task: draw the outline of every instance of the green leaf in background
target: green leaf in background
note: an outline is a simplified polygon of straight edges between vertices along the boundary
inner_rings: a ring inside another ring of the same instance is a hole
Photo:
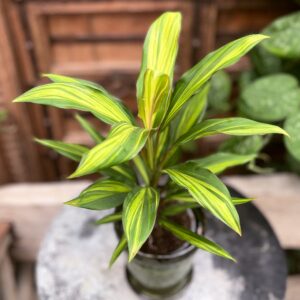
[[[258,76],[254,70],[248,70],[246,71],[242,71],[240,74],[238,81],[238,85],[240,93],[249,85],[256,79],[257,79]]]
[[[139,117],[143,120],[144,126],[148,129],[155,128],[159,126],[167,110],[169,104],[170,96],[169,98],[170,90],[170,80],[168,76],[164,74],[155,74],[154,70],[147,69],[144,76],[144,86],[142,96],[138,101],[138,105]]]
[[[208,95],[208,109],[210,113],[224,113],[229,111],[231,106],[229,101],[230,99],[232,85],[230,77],[225,71],[221,70],[214,74],[211,79],[210,83],[210,89]]]
[[[224,152],[234,153],[236,154],[245,155],[256,154],[262,150],[262,149],[266,144],[268,140],[268,139],[258,135],[254,135],[252,136],[235,136],[231,137],[223,142],[219,147],[219,151]]]
[[[136,182],[136,177],[134,172],[131,166],[125,163],[122,164],[113,166],[110,168],[101,170],[101,173],[110,178],[119,181],[126,181],[131,183],[131,184]]]
[[[189,161],[192,162],[198,166],[207,169],[213,173],[217,174],[222,172],[228,168],[248,163],[256,158],[256,154],[244,155],[235,154],[231,153],[220,152],[213,154],[203,158],[193,160]]]
[[[240,205],[248,203],[252,201],[253,200],[255,199],[251,198],[242,198],[232,197],[232,199],[231,199],[233,204],[236,205]]]
[[[300,161],[300,112],[297,112],[289,117],[285,122],[284,125],[284,129],[289,133],[290,137],[290,138],[286,137],[284,138],[284,142],[288,151],[292,156],[294,158],[298,161]]]
[[[76,161],[80,161],[83,155],[87,153],[90,149],[82,145],[67,143],[59,141],[42,139],[35,139],[35,141],[44,146],[48,147],[62,155],[72,160]]]
[[[241,234],[241,230],[237,211],[232,203],[230,194],[225,185],[220,181],[216,175],[205,169],[201,168],[194,164],[188,162],[165,170],[165,171],[175,183],[184,188],[187,189],[191,196],[203,207],[211,212],[216,217],[239,234]]]
[[[300,89],[296,78],[288,74],[279,73],[277,74],[269,75],[258,79],[251,83],[243,90],[238,104],[241,112],[247,116],[258,121],[271,122],[277,122],[285,119],[288,115],[300,109]]]
[[[85,119],[78,114],[76,114],[75,117],[76,119],[84,130],[88,133],[95,143],[101,143],[104,139],[104,137],[95,129],[91,123],[90,123]]]
[[[276,56],[269,52],[266,48],[262,46],[264,42],[259,45],[253,49],[251,50],[250,55],[251,61],[254,67],[256,72],[261,75],[267,75],[281,72],[282,70],[282,62],[280,58]]]
[[[219,256],[235,261],[235,259],[225,250],[221,247],[215,243],[209,240],[204,237],[197,234],[179,225],[164,218],[161,218],[159,221],[160,226],[169,231],[181,240],[185,241],[203,250]]]
[[[138,127],[133,126],[127,123],[122,123],[115,126],[106,140],[96,146],[89,151],[82,159],[78,168],[69,178],[73,178],[85,175],[122,163],[131,159],[135,157],[143,147],[146,141],[148,135],[148,131]]]
[[[118,213],[114,213],[107,215],[100,219],[95,222],[98,225],[106,224],[108,223],[117,222],[122,220],[122,212],[116,212]]]
[[[138,188],[133,191],[129,194],[125,200],[123,207],[123,227],[128,241],[129,257],[129,261],[131,261],[144,243],[148,238],[151,233],[155,223],[158,205],[159,205],[159,194],[154,188],[150,187],[143,188]]]
[[[174,90],[168,114],[164,123],[167,125],[175,116],[183,105],[209,80],[214,73],[235,63],[258,43],[267,38],[266,36],[257,34],[258,35],[251,35],[243,37],[227,44],[215,51],[209,54],[192,68],[185,73],[177,83]]]
[[[175,143],[181,144],[207,136],[219,134],[224,134],[240,136],[255,135],[262,135],[266,134],[277,133],[287,135],[287,134],[284,130],[277,126],[258,122],[249,119],[236,117],[228,118],[212,119],[206,120],[194,126],[184,135]]]
[[[196,123],[203,117],[207,104],[207,96],[209,91],[210,85],[206,83],[200,90],[200,91],[193,96],[185,104],[181,109],[172,122],[171,126],[173,133],[173,139],[176,140],[184,134]]]
[[[145,73],[147,69],[153,70],[157,74],[166,74],[170,79],[170,86],[172,85],[172,81],[175,63],[178,50],[178,42],[181,26],[181,14],[176,12],[168,12],[163,14],[153,23],[148,31],[144,44],[141,69],[137,82],[137,100],[141,99],[145,83],[144,84]]]
[[[125,249],[127,246],[127,242],[125,234],[124,233],[120,240],[118,244],[113,253],[109,263],[109,267],[111,267],[115,262],[120,255]]]
[[[166,207],[161,211],[160,215],[165,216],[174,216],[184,212],[189,209],[199,207],[199,205],[193,198],[193,201],[188,201],[185,203],[177,203],[170,205]]]
[[[264,29],[263,33],[271,36],[271,39],[261,44],[266,50],[279,57],[287,59],[300,59],[300,42],[299,44],[300,36],[300,12],[296,12],[277,19]]]
[[[93,210],[103,210],[117,207],[118,206],[123,203],[124,200],[127,195],[133,188],[124,183],[113,180],[108,179],[104,179],[95,182],[84,190],[81,193],[78,197],[65,203],[66,204]]]
[[[109,124],[113,124],[121,122],[134,123],[133,117],[122,104],[122,103],[106,93],[104,93],[99,90],[86,86],[75,83],[51,83],[33,88],[15,99],[14,102],[29,102],[37,104],[48,105],[64,109],[75,109],[89,112],[104,122]]]

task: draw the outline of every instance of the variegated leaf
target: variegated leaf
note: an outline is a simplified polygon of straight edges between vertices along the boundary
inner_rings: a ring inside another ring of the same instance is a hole
[[[185,134],[177,140],[176,144],[181,144],[207,136],[218,134],[225,134],[238,136],[257,135],[261,135],[275,133],[286,135],[288,134],[284,130],[277,126],[258,122],[249,119],[237,117],[229,118],[212,119],[206,120],[200,123],[195,125]]]
[[[154,70],[147,69],[144,76],[144,84],[142,96],[138,101],[139,116],[143,121],[145,127],[149,129],[158,127],[166,113],[170,98],[169,96],[170,92],[170,80],[168,76],[164,74],[155,74]]]
[[[160,226],[169,231],[178,238],[191,244],[198,248],[216,255],[235,261],[235,259],[225,250],[221,247],[215,243],[207,239],[203,236],[201,236],[175,223],[164,218],[161,218],[159,221]]]
[[[194,208],[199,207],[199,204],[193,199],[194,200],[189,202],[183,203],[175,203],[171,205],[166,206],[160,213],[161,216],[172,216],[177,215],[186,211],[186,210]]]
[[[78,168],[69,178],[73,178],[93,173],[101,169],[103,169],[122,163],[131,159],[135,157],[143,147],[146,141],[148,135],[148,131],[138,127],[133,126],[127,123],[121,123],[114,127],[106,140],[100,144],[91,149],[82,159]]]
[[[173,134],[172,133],[173,140],[177,140],[179,138],[184,134],[189,131],[192,126],[199,121],[204,114],[207,104],[207,97],[210,85],[208,83],[201,88],[199,92],[192,96],[185,104],[172,122],[171,126]]]
[[[84,86],[99,90],[100,92],[108,94],[108,92],[100,85],[96,83],[90,81],[72,77],[67,76],[63,75],[53,74],[43,74],[43,77],[47,77],[48,78],[52,81],[56,83],[68,83],[77,84],[80,86]],[[114,96],[109,95],[112,97]]]
[[[187,189],[191,196],[203,207],[211,212],[215,216],[239,234],[241,234],[241,230],[237,211],[232,203],[230,194],[225,185],[220,181],[216,175],[205,169],[199,167],[192,163],[187,163],[164,170],[176,184]]]
[[[209,54],[192,68],[185,73],[177,83],[174,90],[169,112],[164,123],[166,125],[173,119],[183,105],[209,80],[214,73],[235,63],[258,43],[268,37],[258,34],[253,35],[249,35],[236,40],[227,44],[215,51]]]
[[[196,164],[198,166],[207,169],[213,173],[217,174],[222,172],[226,169],[232,167],[244,164],[249,162],[255,159],[256,155],[255,154],[245,155],[234,154],[232,153],[219,152],[214,154],[213,154],[203,158],[192,160],[190,161]]]
[[[48,105],[65,109],[75,109],[84,111],[88,111],[104,122],[111,124],[122,122],[133,124],[134,122],[133,118],[126,108],[119,101],[107,94],[97,89],[75,83],[63,83],[52,83],[39,86],[31,89],[14,100],[14,102],[29,102],[37,104]]]
[[[157,210],[159,203],[159,194],[154,188],[150,187],[146,187],[144,188],[138,188],[129,194],[128,195],[124,202],[123,209],[123,227],[128,241],[129,255],[129,261],[131,261],[144,243],[150,235],[155,224]]]
[[[123,203],[124,200],[127,195],[133,188],[124,183],[113,180],[107,179],[97,181],[81,192],[81,193],[78,197],[65,203],[66,204],[83,208],[95,210],[103,210],[117,207],[118,206]]]
[[[177,12],[166,12],[157,19],[151,26],[147,34],[144,45],[141,69],[137,82],[137,99],[141,99],[144,85],[144,78],[146,70],[149,69],[153,70],[156,74],[165,74],[171,79],[170,86],[172,82],[175,62],[178,50],[178,42],[181,26],[181,14]]]
[[[253,198],[242,198],[232,197],[232,199],[231,199],[234,205],[240,205],[245,204],[252,201],[253,200],[255,199]]]
[[[104,139],[104,137],[96,130],[92,124],[78,114],[76,114],[75,117],[76,119],[84,130],[87,132],[94,141],[96,144],[101,143]]]
[[[114,213],[107,215],[100,219],[95,222],[98,225],[106,224],[108,223],[117,222],[122,220],[122,212],[116,212],[118,213]]]
[[[113,253],[109,263],[109,267],[111,267],[115,262],[120,255],[125,249],[127,246],[127,242],[125,234],[124,233],[120,240],[118,244]]]
[[[89,149],[89,148],[76,144],[67,143],[59,141],[42,139],[35,139],[35,141],[42,145],[50,148],[62,155],[72,160],[76,161],[80,161],[81,157],[90,150]]]

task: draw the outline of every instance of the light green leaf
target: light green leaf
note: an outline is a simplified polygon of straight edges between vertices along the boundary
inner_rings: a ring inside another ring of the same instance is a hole
[[[78,114],[75,115],[76,120],[80,123],[81,126],[90,136],[97,144],[102,142],[104,139],[104,138],[94,127],[94,126],[85,119]]]
[[[35,141],[42,145],[50,148],[62,155],[72,160],[76,161],[80,161],[81,157],[90,150],[89,149],[89,148],[76,144],[67,143],[59,141],[42,139],[35,139]]]
[[[107,215],[104,217],[100,219],[95,222],[98,225],[106,224],[108,223],[117,222],[122,220],[122,212],[116,212],[118,213],[114,213]]]
[[[207,104],[207,96],[211,85],[207,84],[201,88],[199,92],[192,96],[185,104],[172,122],[171,126],[173,133],[173,139],[176,140],[184,134],[189,131],[192,126],[199,121],[204,114]]]
[[[166,197],[165,201],[171,202],[169,201],[175,201],[184,202],[187,206],[191,205],[191,209],[192,207],[196,207],[195,204],[196,202],[198,206],[198,202],[185,190],[178,190],[178,191],[171,194]],[[255,199],[251,198],[240,198],[232,197],[231,200],[234,205],[239,205],[247,203]]]
[[[286,131],[277,126],[258,122],[244,118],[235,117],[231,118],[227,118],[213,119],[206,120],[200,123],[195,125],[184,135],[175,143],[180,144],[184,143],[207,136],[218,134],[224,134],[240,136],[255,135],[261,135],[275,133],[287,135]]]
[[[43,77],[47,77],[48,78],[52,81],[56,83],[68,83],[77,84],[80,86],[84,86],[99,90],[100,92],[108,94],[108,92],[100,85],[90,81],[76,78],[62,75],[54,74],[43,74]]]
[[[235,154],[231,153],[219,152],[214,154],[213,154],[203,158],[192,160],[190,161],[192,162],[198,166],[207,169],[213,173],[217,174],[222,172],[226,169],[232,167],[244,164],[249,162],[256,158],[256,154],[244,155]]]
[[[287,116],[296,111],[300,108],[300,90],[297,79],[293,75],[282,73],[277,73],[257,79],[248,85],[242,92],[238,105],[241,112],[250,118],[259,121],[271,123],[272,122],[276,122],[284,120]]]
[[[116,248],[113,253],[109,263],[109,267],[111,267],[115,262],[120,255],[125,249],[127,246],[127,242],[125,234],[124,233],[120,240]]]
[[[123,105],[113,97],[96,89],[75,83],[51,83],[33,88],[15,99],[14,102],[29,102],[37,104],[48,105],[65,109],[74,109],[91,112],[91,113],[101,120],[109,124],[113,124],[121,122],[134,123],[133,118],[131,115]]]
[[[215,243],[209,240],[204,237],[197,234],[179,225],[164,218],[161,218],[159,221],[160,226],[169,231],[173,234],[178,238],[191,244],[198,248],[216,255],[235,261],[235,259],[225,250],[221,247]]]
[[[141,156],[138,155],[133,158],[133,160],[134,164],[140,175],[146,185],[149,185],[150,182],[149,173],[148,167],[146,165],[144,161],[141,157]]]
[[[187,163],[164,170],[176,184],[187,189],[191,196],[203,207],[211,212],[215,216],[239,234],[241,234],[241,230],[237,211],[232,203],[230,194],[225,185],[220,181],[216,175],[205,169],[199,167],[192,163]]]
[[[242,198],[232,197],[232,199],[231,199],[234,205],[240,205],[245,204],[252,201],[253,200],[255,199],[253,198]]]
[[[214,73],[235,63],[258,43],[267,38],[266,36],[257,34],[255,35],[249,35],[236,40],[227,44],[215,51],[209,54],[191,69],[186,72],[177,83],[174,90],[169,112],[168,111],[167,117],[164,123],[166,125],[173,119],[183,105],[209,80]]]
[[[287,118],[284,124],[284,129],[289,133],[290,137],[284,137],[284,142],[286,147],[291,156],[298,161],[300,161],[300,112],[296,112],[296,113],[292,115]]]
[[[147,69],[151,69],[157,74],[166,74],[170,79],[170,86],[172,85],[172,81],[175,62],[178,50],[178,42],[181,26],[181,14],[177,12],[166,12],[157,19],[151,26],[148,32],[144,43],[141,70],[137,82],[137,99],[141,99],[145,83],[144,84],[145,73]]]
[[[135,157],[143,147],[146,141],[148,135],[148,131],[138,127],[133,126],[127,123],[122,123],[115,126],[112,130],[107,139],[93,148],[83,157],[78,168],[69,178],[73,178],[93,173],[101,169],[103,169],[122,163],[131,159]]]
[[[88,209],[97,210],[103,210],[117,207],[118,206],[123,203],[124,200],[127,195],[133,188],[124,183],[113,180],[108,179],[104,179],[95,182],[84,190],[81,193],[78,197],[65,203],[65,204]]]
[[[138,188],[129,194],[128,195],[124,202],[123,209],[123,227],[128,241],[129,255],[129,261],[131,261],[144,243],[150,235],[155,224],[157,210],[159,203],[159,194],[154,188],[150,187],[146,187],[144,188]]]
[[[131,184],[136,182],[136,177],[134,172],[132,168],[129,164],[125,163],[122,164],[113,166],[110,168],[101,170],[101,173],[109,177],[118,181],[125,181],[123,180],[130,182]]]
[[[170,92],[170,80],[168,76],[164,74],[155,74],[153,70],[147,69],[145,73],[144,80],[144,85],[142,97],[138,101],[138,106],[139,116],[143,121],[145,127],[149,129],[158,127],[166,113],[170,98],[169,96]]]
[[[189,202],[183,203],[176,203],[168,206],[163,209],[160,213],[160,215],[167,216],[172,216],[177,215],[186,211],[186,210],[194,208],[199,207],[199,204],[193,199],[194,200]]]

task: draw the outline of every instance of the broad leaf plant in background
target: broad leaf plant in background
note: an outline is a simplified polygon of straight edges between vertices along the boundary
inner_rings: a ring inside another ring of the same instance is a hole
[[[96,222],[99,223],[122,222],[124,232],[110,260],[111,265],[124,249],[128,247],[129,261],[133,259],[151,234],[155,224],[170,232],[178,238],[206,251],[234,260],[232,256],[220,246],[204,237],[170,220],[171,215],[199,205],[240,235],[241,233],[240,221],[235,205],[245,203],[249,199],[234,199],[217,175],[227,168],[249,162],[255,158],[254,154],[242,155],[223,152],[214,154],[210,156],[184,162],[179,161],[178,156],[181,146],[188,142],[198,140],[204,137],[219,134],[238,136],[263,135],[272,133],[287,134],[280,127],[243,118],[224,118],[203,120],[211,78],[218,71],[235,63],[252,48],[267,37],[259,34],[246,36],[229,43],[208,55],[188,71],[174,84],[173,80],[181,23],[181,14],[176,12],[166,12],[151,25],[145,40],[141,67],[137,82],[138,119],[134,117],[121,101],[107,92],[102,86],[88,81],[59,75],[45,74],[53,82],[32,89],[17,98],[14,102],[29,102],[53,106],[64,109],[75,109],[88,112],[112,127],[105,138],[86,120],[78,115],[77,119],[84,129],[90,134],[96,145],[90,149],[84,146],[49,140],[36,141],[79,163],[78,168],[69,178],[75,178],[94,173],[99,174],[100,179],[82,191],[80,195],[66,204],[93,210],[119,209]],[[160,209],[164,203],[171,200],[176,200],[175,204]]]

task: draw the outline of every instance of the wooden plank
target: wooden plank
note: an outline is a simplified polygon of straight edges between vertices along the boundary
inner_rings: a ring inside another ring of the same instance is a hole
[[[64,202],[71,199],[79,194],[81,190],[90,183],[87,181],[71,181],[67,182],[38,184],[23,184],[7,185],[0,188],[0,221],[9,222],[12,224],[15,238],[12,247],[12,254],[15,259],[23,261],[35,261],[40,244],[52,220],[62,207]]]
[[[255,198],[254,203],[264,214],[267,218],[278,236],[282,246],[285,248],[300,248],[300,231],[298,230],[300,227],[300,203],[299,199],[300,191],[300,180],[298,176],[290,173],[276,173],[278,174],[264,175],[236,176],[229,176],[224,178],[226,183],[235,188],[246,196]]]
[[[297,275],[293,276],[289,276],[287,282],[287,290],[285,300],[299,300],[300,294],[300,275]]]

